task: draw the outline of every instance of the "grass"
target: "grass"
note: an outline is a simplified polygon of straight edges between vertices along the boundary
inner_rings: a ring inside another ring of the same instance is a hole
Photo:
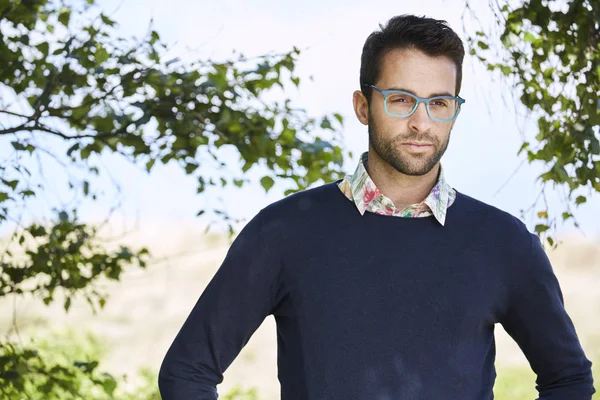
[[[498,368],[496,381],[494,389],[495,400],[530,400],[535,399],[539,396],[535,387],[535,375],[531,369],[526,367],[516,367],[508,368]],[[596,359],[593,365],[593,374],[595,381],[595,385],[597,392],[592,398],[594,400],[600,400],[600,377],[600,360]]]

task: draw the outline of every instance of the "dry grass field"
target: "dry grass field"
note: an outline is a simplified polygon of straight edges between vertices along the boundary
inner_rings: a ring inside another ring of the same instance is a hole
[[[58,303],[47,307],[36,299],[21,299],[16,304],[17,319],[21,337],[35,336],[42,337],[51,332],[60,332],[70,328],[80,332],[93,332],[107,351],[101,366],[112,373],[134,375],[140,367],[147,366],[157,370],[167,349],[185,318],[224,257],[229,245],[226,238],[212,234],[204,235],[204,227],[195,222],[144,221],[122,241],[133,246],[147,246],[156,258],[165,260],[151,265],[145,270],[129,270],[119,283],[105,283],[101,285],[110,295],[105,308],[94,316],[85,301],[76,301],[67,315]],[[590,358],[600,361],[600,239],[582,239],[567,239],[554,251],[550,251],[549,255],[562,286],[567,309],[574,321],[585,350]],[[270,400],[279,399],[279,385],[277,379],[275,322],[270,316],[258,330],[226,373],[223,384],[219,386],[219,393],[225,393],[238,383],[246,388],[256,386],[261,399]],[[499,379],[509,368],[528,366],[517,345],[497,326],[497,362]],[[0,326],[3,332],[8,332],[12,323],[14,303],[5,299],[0,302]],[[123,229],[123,222],[115,222],[104,233],[117,236]]]

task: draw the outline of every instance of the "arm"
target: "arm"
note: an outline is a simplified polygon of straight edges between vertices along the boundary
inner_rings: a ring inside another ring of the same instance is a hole
[[[233,361],[258,327],[272,311],[279,278],[279,263],[271,257],[265,245],[261,222],[262,217],[259,212],[242,230],[232,244],[222,264],[199,298],[168,351],[161,365],[158,381],[160,392],[163,400],[214,400],[218,398],[216,386],[222,382],[224,372]]]
[[[582,349],[572,322],[565,310],[562,292],[549,260],[537,235],[530,233],[531,245],[528,262],[517,267],[509,301],[509,306],[501,321],[504,328],[520,347],[537,376],[536,387],[539,393],[539,400],[590,400],[594,391],[591,370],[591,363],[586,357]]]

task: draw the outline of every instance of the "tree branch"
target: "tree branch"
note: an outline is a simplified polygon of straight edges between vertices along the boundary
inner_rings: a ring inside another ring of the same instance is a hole
[[[9,111],[5,110],[0,110],[0,113],[7,114],[13,116],[19,117],[21,118],[25,118],[29,120],[31,120],[32,117],[27,117],[29,116],[24,115]]]
[[[100,132],[93,134],[68,135],[56,130],[50,128],[44,124],[40,123],[39,122],[32,126],[26,126],[29,121],[24,124],[20,125],[16,127],[0,130],[0,135],[10,134],[22,131],[27,132],[40,132],[49,133],[60,137],[66,140],[90,138],[95,139],[103,139],[107,138],[114,137],[124,134],[130,134],[126,131],[122,130],[111,132]]]

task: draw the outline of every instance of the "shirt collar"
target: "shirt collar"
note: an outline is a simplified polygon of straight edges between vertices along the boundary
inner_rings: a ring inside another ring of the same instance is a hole
[[[350,186],[354,203],[362,216],[376,202],[384,206],[396,210],[392,201],[386,196],[381,193],[369,175],[365,166],[368,160],[368,152],[364,152],[361,156],[357,167],[353,175],[346,177]],[[436,183],[428,195],[422,202],[407,206],[403,211],[410,207],[419,206],[427,206],[431,212],[441,225],[444,225],[449,201],[450,193],[453,189],[447,183],[445,179],[443,166],[440,163],[440,169]]]

